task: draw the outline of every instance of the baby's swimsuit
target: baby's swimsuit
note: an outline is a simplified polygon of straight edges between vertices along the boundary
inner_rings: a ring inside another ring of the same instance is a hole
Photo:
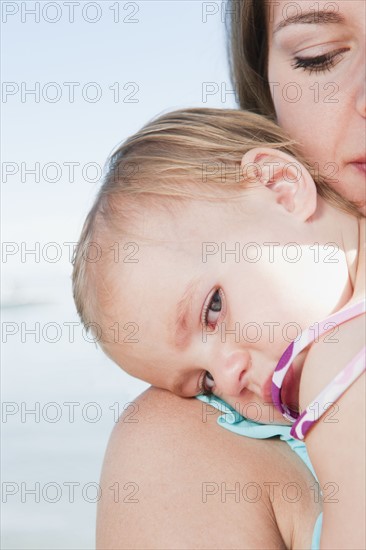
[[[295,422],[292,427],[272,424],[268,425],[262,424],[246,419],[228,404],[218,397],[200,395],[196,397],[218,409],[223,413],[217,420],[219,425],[237,434],[256,439],[265,439],[277,436],[288,444],[291,448],[302,460],[317,480],[316,475],[307,453],[305,443],[301,441],[314,424],[326,411],[351,385],[366,369],[366,346],[361,350],[338,374],[312,402],[301,415],[297,415],[281,402],[281,387],[287,371],[298,354],[318,337],[335,327],[365,312],[366,306],[365,298],[362,301],[332,315],[319,324],[316,333],[313,328],[305,330],[286,350],[282,356],[274,372],[272,389],[273,401],[287,419]],[[322,512],[316,520],[313,533],[311,550],[319,550],[322,521]]]

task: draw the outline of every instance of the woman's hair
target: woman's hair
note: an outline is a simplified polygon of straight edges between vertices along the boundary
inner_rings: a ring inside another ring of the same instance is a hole
[[[196,108],[176,111],[161,116],[149,123],[118,147],[109,159],[103,184],[86,219],[74,254],[72,279],[74,300],[82,322],[94,332],[103,331],[98,335],[102,341],[108,319],[107,311],[111,311],[116,302],[115,289],[115,246],[116,242],[126,242],[131,234],[131,228],[138,226],[138,222],[152,210],[158,208],[165,208],[169,211],[189,200],[222,201],[233,200],[233,207],[237,197],[243,198],[242,190],[251,184],[248,174],[242,175],[241,164],[243,155],[254,147],[268,147],[281,150],[299,159],[312,175],[317,185],[319,194],[343,210],[358,215],[357,209],[325,184],[322,179],[297,152],[296,143],[288,138],[284,131],[272,121],[262,116],[239,110],[207,109]]]
[[[227,34],[228,38],[228,53],[232,85],[236,91],[239,102],[241,108],[276,119],[275,109],[273,103],[267,76],[268,64],[268,0],[228,0],[231,16],[228,22]]]

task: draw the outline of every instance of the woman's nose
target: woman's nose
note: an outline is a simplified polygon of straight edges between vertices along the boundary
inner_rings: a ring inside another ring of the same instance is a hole
[[[356,107],[357,111],[361,116],[365,118],[366,116],[366,87],[365,83],[363,83],[356,100]]]
[[[246,350],[236,350],[230,352],[227,356],[219,355],[211,364],[210,368],[208,369],[214,379],[215,387],[218,392],[232,396],[239,396],[240,392],[245,388],[246,380],[248,371],[251,367],[251,358],[250,353]]]
[[[359,83],[357,91],[356,102],[356,107],[357,111],[362,117],[366,117],[366,84],[365,71],[366,63],[361,68],[357,78]]]

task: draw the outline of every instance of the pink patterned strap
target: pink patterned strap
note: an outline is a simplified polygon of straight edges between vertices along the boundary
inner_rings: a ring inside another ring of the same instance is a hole
[[[318,330],[314,331],[314,326],[304,330],[299,338],[291,343],[285,351],[279,361],[272,376],[272,400],[277,409],[280,410],[285,418],[293,422],[298,419],[299,415],[296,411],[292,411],[289,407],[282,403],[281,394],[281,390],[284,379],[289,369],[294,358],[304,349],[317,338],[327,332],[336,325],[339,325],[349,320],[366,312],[366,301],[364,297],[362,300],[346,308],[331,315],[317,325]]]
[[[338,373],[338,374],[319,394],[310,404],[298,418],[291,428],[290,434],[296,439],[302,440],[308,432],[317,421],[326,411],[353,383],[366,369],[366,346]]]

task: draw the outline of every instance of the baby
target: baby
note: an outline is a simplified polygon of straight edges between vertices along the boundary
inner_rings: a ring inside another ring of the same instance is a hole
[[[294,423],[292,436],[306,439],[308,450],[320,483],[335,482],[348,488],[337,511],[340,517],[345,506],[355,505],[355,524],[363,525],[364,502],[363,497],[364,425],[365,315],[365,223],[353,205],[341,199],[301,157],[296,146],[275,123],[255,114],[235,110],[191,109],[165,114],[149,124],[119,147],[111,158],[105,181],[87,218],[74,257],[73,287],[76,306],[83,323],[90,328],[107,355],[131,375],[184,397],[213,394],[250,418],[254,409],[256,421],[260,407],[260,423]],[[352,456],[354,476],[347,474],[342,464]],[[337,522],[333,509],[324,507],[325,521]],[[323,414],[334,401],[331,417]],[[341,440],[347,441],[347,447],[339,453]],[[357,410],[358,425],[353,422]]]

